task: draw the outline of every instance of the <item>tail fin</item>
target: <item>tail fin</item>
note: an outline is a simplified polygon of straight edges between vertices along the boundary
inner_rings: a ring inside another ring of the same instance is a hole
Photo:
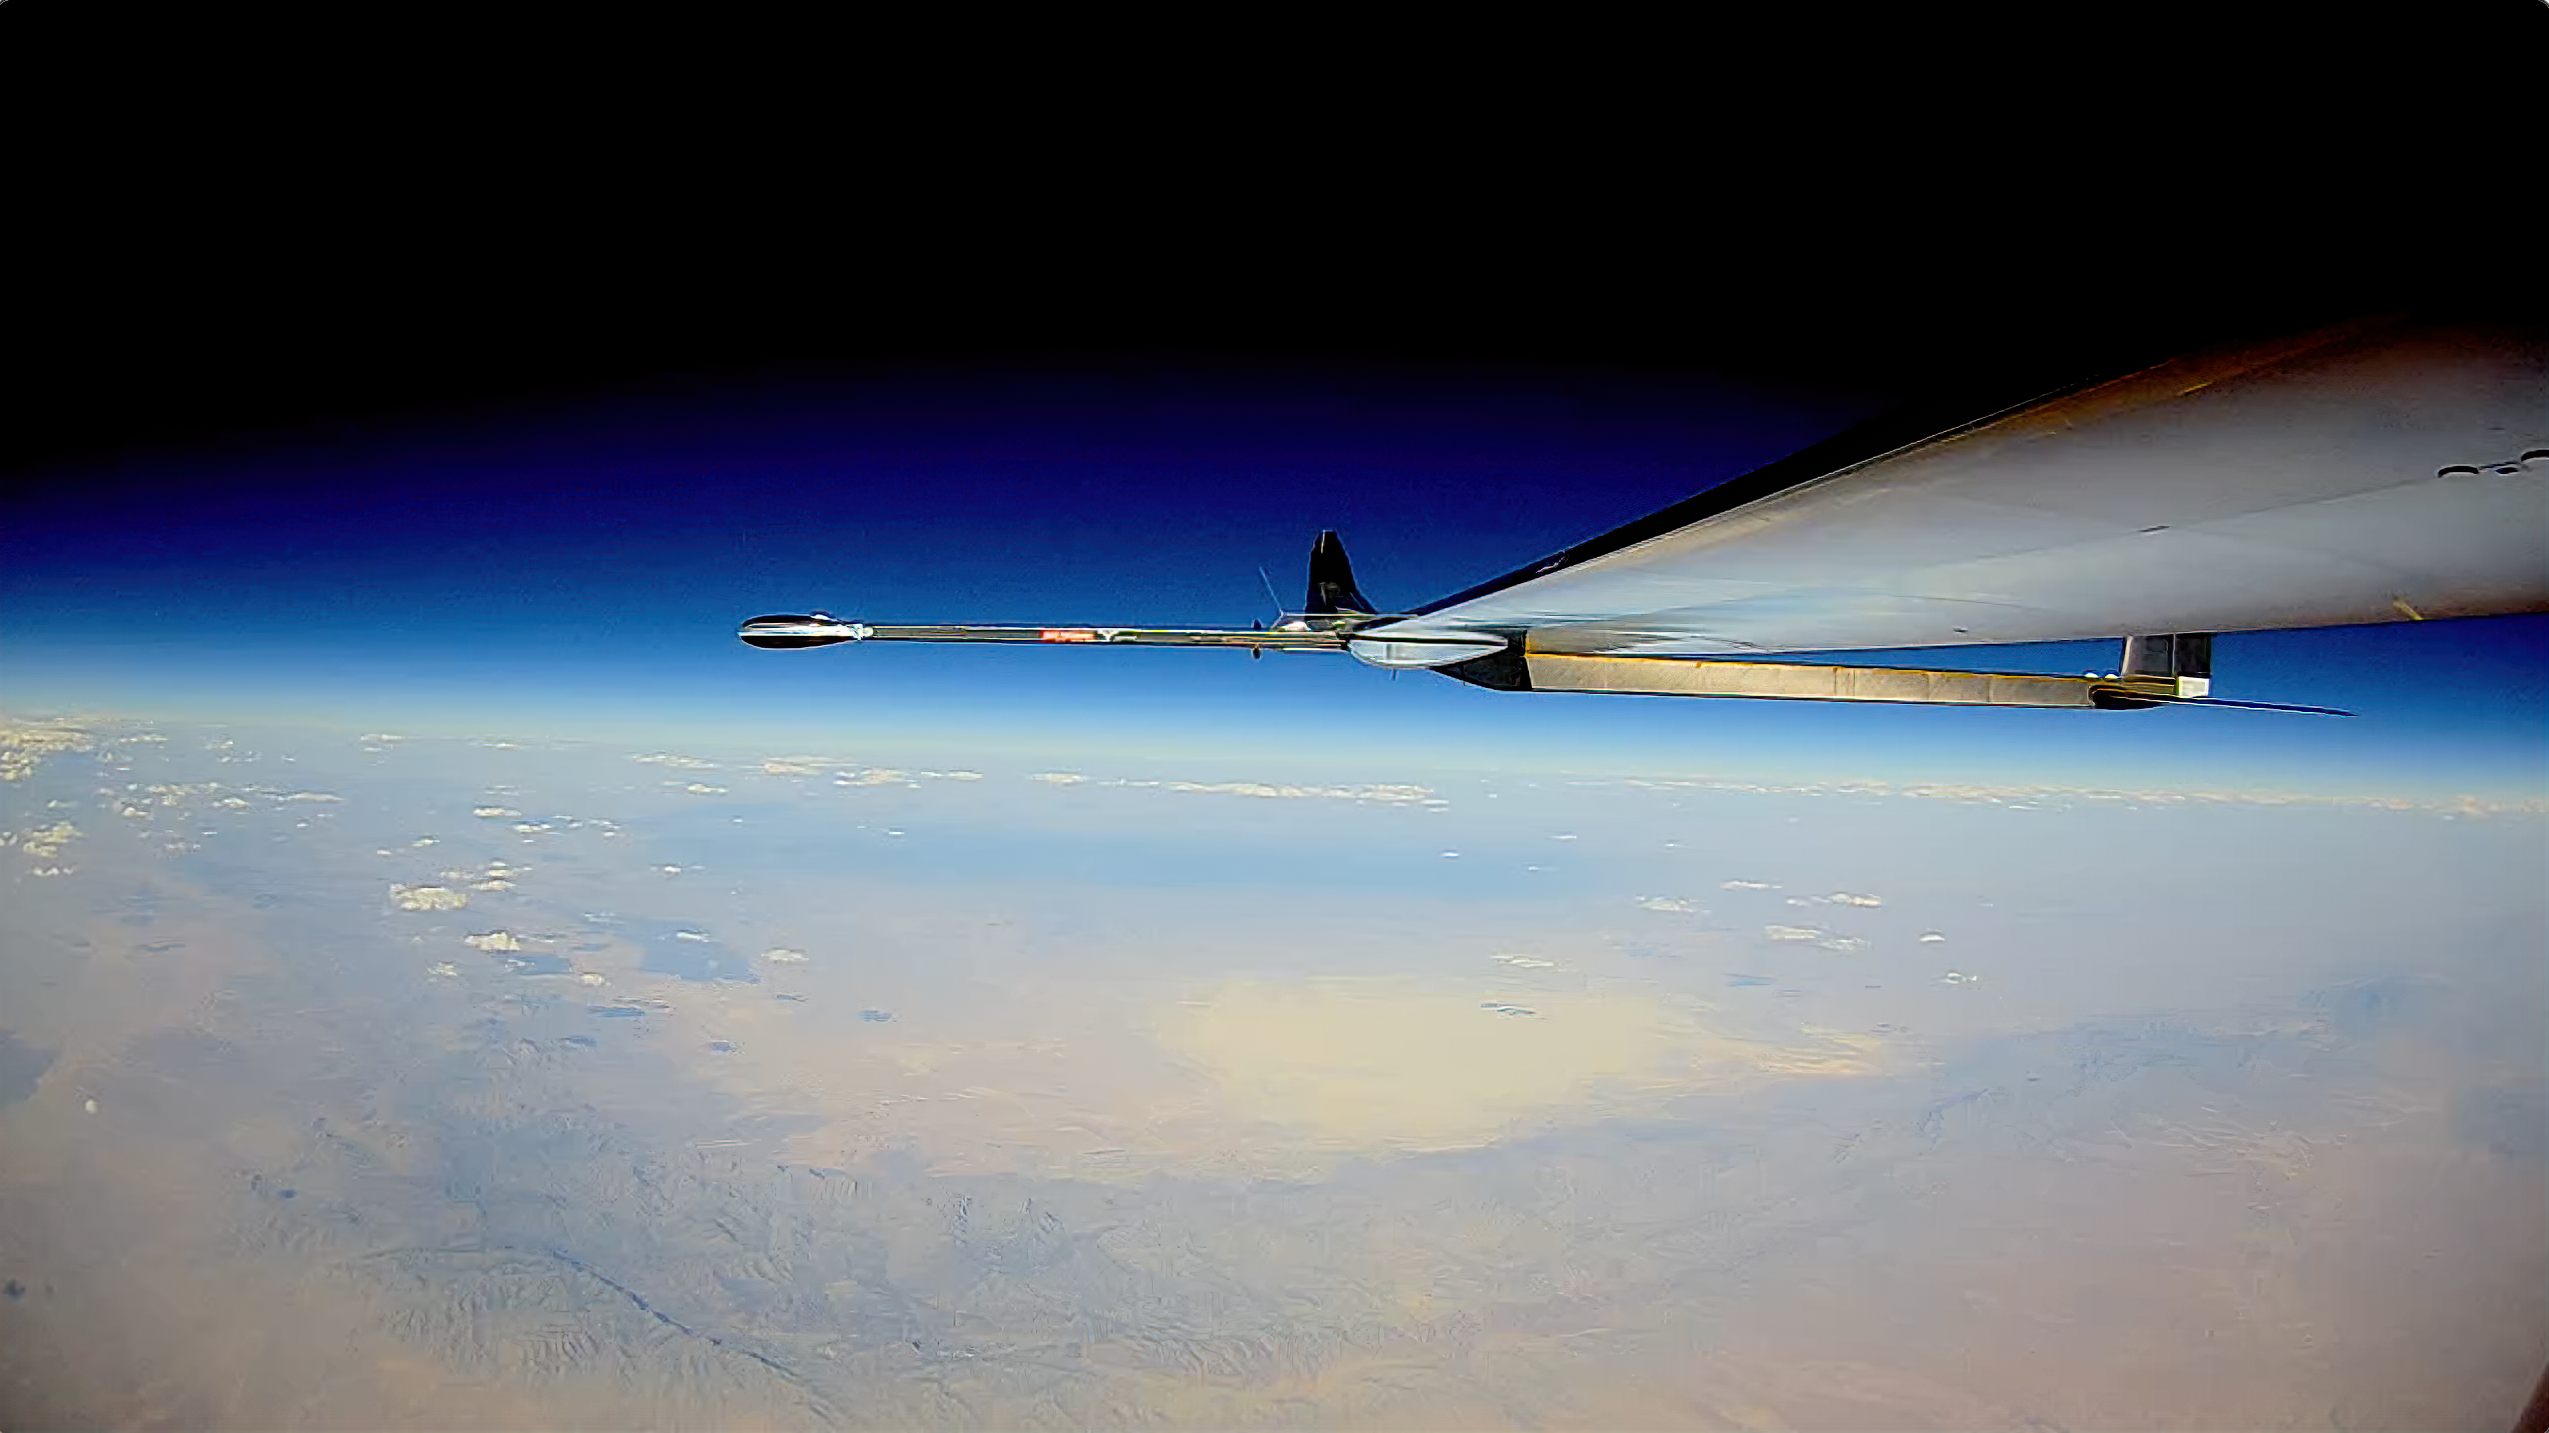
[[[1357,587],[1345,549],[1334,531],[1323,531],[1314,545],[1309,562],[1309,584],[1304,613],[1311,615],[1353,614],[1373,615],[1377,610]]]

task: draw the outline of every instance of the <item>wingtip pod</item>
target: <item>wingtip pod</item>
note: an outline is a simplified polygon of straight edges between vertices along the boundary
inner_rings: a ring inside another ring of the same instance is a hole
[[[744,643],[766,649],[791,649],[823,646],[860,639],[867,634],[858,624],[846,623],[825,614],[772,614],[749,619],[739,627],[738,636]]]

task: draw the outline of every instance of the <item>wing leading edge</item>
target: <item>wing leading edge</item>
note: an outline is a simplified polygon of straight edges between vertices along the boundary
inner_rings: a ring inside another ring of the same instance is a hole
[[[1499,632],[1532,656],[1712,657],[2095,639],[2127,634],[2254,630],[2549,611],[2549,337],[2536,325],[2391,316],[2176,358],[1915,438],[1899,422],[1843,437],[1383,626],[1392,638]]]

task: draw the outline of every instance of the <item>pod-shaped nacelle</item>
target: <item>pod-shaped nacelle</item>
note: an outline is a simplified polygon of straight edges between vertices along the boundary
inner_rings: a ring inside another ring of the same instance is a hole
[[[783,649],[815,647],[862,639],[872,634],[865,624],[846,622],[828,615],[818,614],[778,614],[756,617],[741,624],[738,634],[742,641],[760,648]]]

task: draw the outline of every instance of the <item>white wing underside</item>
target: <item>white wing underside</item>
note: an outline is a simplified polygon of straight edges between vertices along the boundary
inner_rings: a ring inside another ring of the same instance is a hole
[[[2200,354],[2029,405],[1866,459],[1603,554],[1516,576],[1376,630],[1390,634],[1527,633],[1532,652],[1704,656],[2058,641],[2135,634],[2270,629],[2549,611],[2549,341],[2523,326],[2374,319],[2267,345]]]

